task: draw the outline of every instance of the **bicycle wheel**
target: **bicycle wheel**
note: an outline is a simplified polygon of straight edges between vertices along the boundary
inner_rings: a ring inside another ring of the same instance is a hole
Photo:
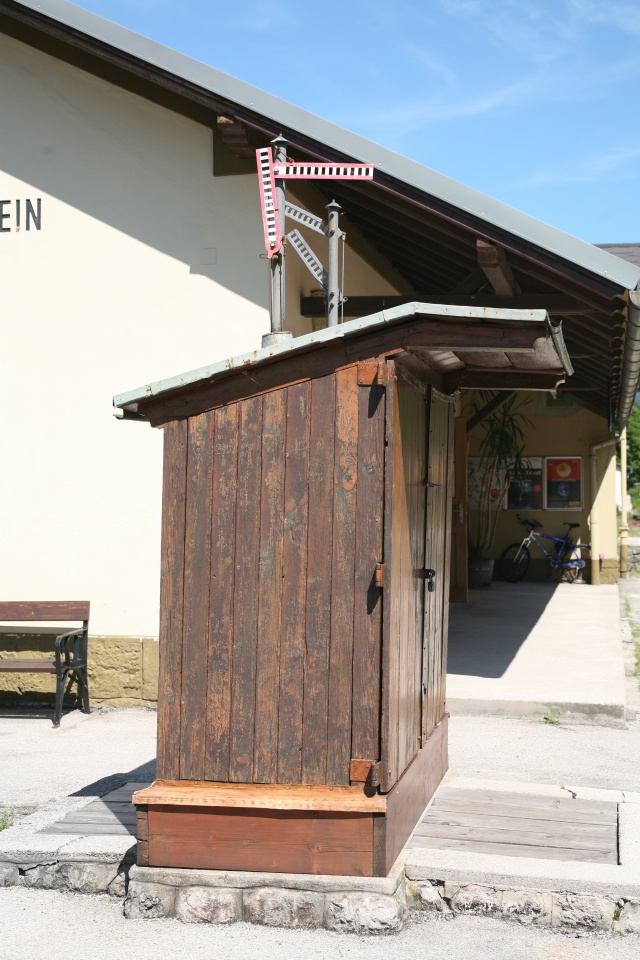
[[[561,550],[556,560],[557,569],[562,579],[569,583],[574,583],[579,577],[583,569],[579,549],[573,544],[565,544]]]
[[[528,570],[530,562],[530,553],[528,548],[521,543],[513,543],[504,550],[499,559],[499,574],[506,582],[515,583],[523,579]]]

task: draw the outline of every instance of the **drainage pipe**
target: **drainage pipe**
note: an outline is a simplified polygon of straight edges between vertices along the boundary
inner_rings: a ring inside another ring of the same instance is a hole
[[[622,430],[620,436],[621,485],[621,513],[620,536],[620,578],[628,578],[628,523],[627,500],[627,451],[626,424]]]
[[[596,502],[597,474],[597,455],[599,451],[616,445],[616,438],[601,441],[590,446],[590,490],[591,506],[589,518],[591,545],[591,585],[599,585],[601,581],[600,574],[599,511]]]

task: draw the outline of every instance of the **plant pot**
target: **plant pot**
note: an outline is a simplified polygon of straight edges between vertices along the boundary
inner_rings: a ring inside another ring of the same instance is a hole
[[[489,587],[493,578],[494,558],[477,558],[470,558],[468,562],[468,586],[472,589],[485,587]]]

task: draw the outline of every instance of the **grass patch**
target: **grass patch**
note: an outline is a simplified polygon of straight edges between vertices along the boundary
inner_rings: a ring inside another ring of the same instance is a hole
[[[546,724],[553,725],[561,725],[561,714],[560,710],[556,715],[549,709],[548,709],[541,722]]]
[[[10,809],[0,810],[0,831],[4,830],[12,826],[14,821],[14,812]]]

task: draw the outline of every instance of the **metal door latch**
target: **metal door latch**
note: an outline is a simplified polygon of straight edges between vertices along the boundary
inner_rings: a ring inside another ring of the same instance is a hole
[[[428,581],[427,588],[429,592],[433,592],[435,588],[434,579],[436,575],[436,571],[430,568],[422,568],[416,572],[419,577]]]

